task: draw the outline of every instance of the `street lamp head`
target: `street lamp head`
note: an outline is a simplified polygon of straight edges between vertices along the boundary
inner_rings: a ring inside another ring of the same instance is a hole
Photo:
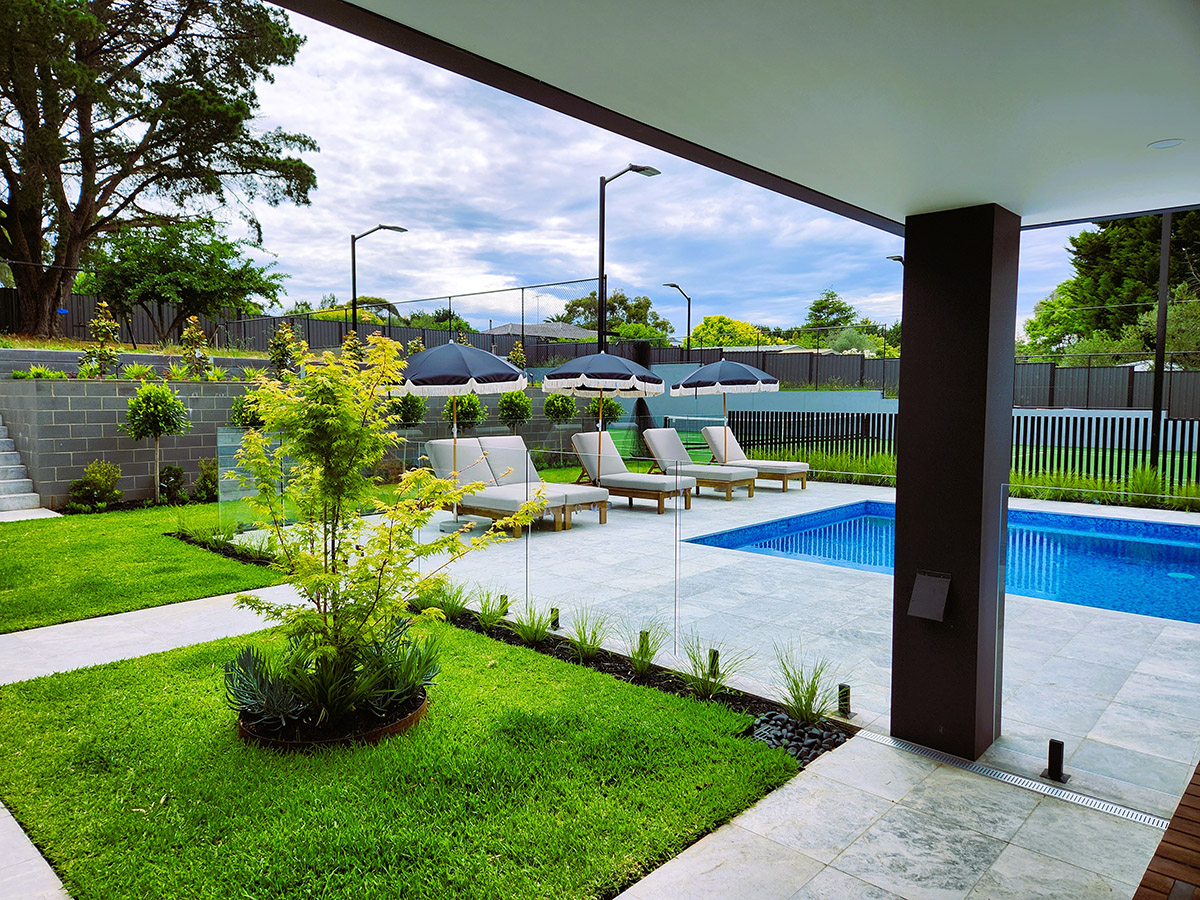
[[[380,229],[403,233],[409,230],[405,228],[400,226],[388,225],[382,225],[382,223],[379,227]]]
[[[662,286],[672,287],[681,290],[680,286],[676,283],[663,283]]]
[[[651,166],[641,165],[637,165],[630,163],[629,170],[648,177],[660,175],[661,171]]]
[[[903,265],[905,261],[903,256],[896,255],[893,255],[886,257],[889,260],[897,262]]]

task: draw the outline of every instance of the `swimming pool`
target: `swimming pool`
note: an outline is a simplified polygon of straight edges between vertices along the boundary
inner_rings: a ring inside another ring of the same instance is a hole
[[[1006,592],[1069,603],[1200,623],[1200,527],[1133,520],[1059,514],[1013,509],[1009,510]],[[865,501],[694,538],[689,542],[891,574],[894,563],[895,506],[891,503]]]

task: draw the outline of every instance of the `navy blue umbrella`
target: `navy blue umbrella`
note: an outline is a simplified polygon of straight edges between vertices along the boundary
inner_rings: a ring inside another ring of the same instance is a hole
[[[724,426],[723,434],[727,459],[728,430],[727,413],[727,393],[740,393],[776,392],[780,389],[778,379],[762,370],[742,363],[722,360],[700,367],[680,382],[671,386],[670,395],[674,397],[706,395],[720,393],[722,397]]]
[[[663,394],[664,380],[645,367],[629,359],[601,352],[576,358],[554,369],[544,377],[542,388],[548,393],[600,398],[600,417],[597,428],[603,430],[603,398],[606,393],[624,397],[643,397]]]

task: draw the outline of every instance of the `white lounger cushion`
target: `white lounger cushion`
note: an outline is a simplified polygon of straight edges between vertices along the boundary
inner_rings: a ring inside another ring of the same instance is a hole
[[[696,488],[696,481],[694,477],[629,472],[605,475],[600,478],[601,487],[614,489],[656,491],[672,491]]]
[[[479,444],[486,453],[488,465],[498,485],[527,484],[530,496],[539,488],[544,489],[549,506],[568,505],[590,505],[607,501],[609,497],[607,489],[590,485],[578,485],[543,482],[533,463],[522,436],[479,437]]]
[[[673,428],[645,429],[643,436],[650,451],[659,467],[666,473],[684,475],[711,481],[736,482],[754,478],[757,474],[756,469],[732,466],[708,465],[697,464],[693,462],[677,431]]]
[[[491,486],[463,498],[462,506],[508,513],[516,512],[526,501],[535,498],[532,489],[528,490],[525,484]],[[565,501],[559,497],[548,496],[548,507],[564,506]]]
[[[572,444],[579,456],[590,479],[596,482],[601,476],[627,473],[628,469],[617,451],[610,435],[606,432],[585,431],[572,435]]]
[[[458,439],[456,452],[453,439],[444,439],[428,441],[425,446],[432,467],[438,478],[448,479],[455,468],[455,452],[457,457],[458,483],[463,484],[481,481],[488,485],[494,483],[493,475],[478,439],[472,437]]]
[[[794,462],[748,459],[731,431],[722,426],[707,426],[702,429],[702,433],[712,453],[719,463],[729,463],[755,468],[759,473],[780,474],[794,474],[808,472],[809,464],[801,462]],[[726,459],[726,439],[728,450],[728,456]],[[728,430],[728,435],[723,434]]]

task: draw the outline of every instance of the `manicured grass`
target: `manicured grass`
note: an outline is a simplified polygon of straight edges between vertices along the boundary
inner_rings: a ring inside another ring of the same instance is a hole
[[[718,706],[664,694],[445,625],[431,625],[441,634],[443,671],[432,691],[428,717],[408,734],[380,744],[290,756],[242,744],[222,696],[222,664],[250,639],[230,639],[4,687],[0,696],[0,796],[50,861],[74,898],[396,898],[608,898],[796,773],[796,765],[786,754],[735,736],[751,719]]]
[[[0,523],[0,634],[9,632],[261,587],[281,581],[279,575],[265,568],[244,564],[189,545],[164,534],[176,530],[180,509],[158,508]],[[182,507],[182,514],[194,525],[216,525],[217,504]]]

